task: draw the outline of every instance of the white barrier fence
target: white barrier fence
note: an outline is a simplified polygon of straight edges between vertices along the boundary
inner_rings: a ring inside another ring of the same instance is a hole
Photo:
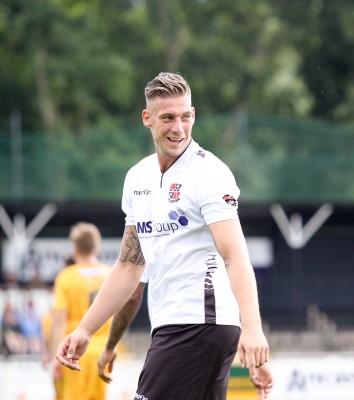
[[[276,383],[270,400],[350,400],[354,399],[354,353],[337,354],[325,353],[303,355],[305,354],[290,354],[278,354],[272,361],[272,367],[274,371]]]
[[[54,392],[52,384],[51,373],[42,367],[40,361],[12,360],[8,361],[0,360],[0,400],[54,400]],[[132,400],[134,396],[137,380],[144,360],[124,360],[116,363],[112,376],[114,381],[108,387],[107,400]]]
[[[270,400],[350,400],[354,398],[354,354],[335,354],[325,353],[309,355],[289,353],[274,355],[271,362],[276,382]],[[0,365],[0,400],[52,400],[54,396],[50,373],[42,368],[39,361],[26,361],[16,360],[9,361],[1,360]],[[122,360],[116,362],[113,377],[114,381],[109,385],[108,390],[107,400],[133,400],[137,379],[142,366],[143,360]]]

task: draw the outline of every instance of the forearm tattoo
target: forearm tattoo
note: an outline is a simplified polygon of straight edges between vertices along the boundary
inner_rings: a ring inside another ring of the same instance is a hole
[[[109,349],[114,349],[115,347],[122,337],[126,329],[130,324],[137,312],[137,306],[132,301],[128,300],[126,304],[123,307],[114,317],[111,325],[109,337],[106,346]]]
[[[123,261],[129,261],[136,265],[140,265],[141,266],[145,265],[145,261],[140,244],[138,236],[136,231],[135,226],[127,226],[125,229],[122,241],[121,252],[119,258]]]

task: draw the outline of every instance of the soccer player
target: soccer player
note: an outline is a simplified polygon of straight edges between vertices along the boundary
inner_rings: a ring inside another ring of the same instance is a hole
[[[97,260],[101,242],[101,235],[99,229],[93,224],[81,222],[72,227],[69,237],[73,244],[75,263],[65,268],[57,275],[54,285],[54,302],[52,314],[52,324],[49,345],[50,352],[53,357],[60,341],[76,327],[93,301],[101,285],[111,269],[108,265],[102,263]],[[81,361],[83,372],[79,374],[62,366],[56,359],[54,363],[54,376],[56,381],[61,381],[61,400],[85,399],[96,400],[101,400],[105,398],[107,386],[98,376],[96,370],[97,360],[104,348],[110,328],[110,319],[107,319],[92,339],[91,343]]]
[[[145,86],[146,107],[142,113],[143,124],[151,131],[156,153],[147,157],[131,168],[127,174],[123,191],[122,208],[126,215],[126,224],[120,254],[109,276],[105,281],[94,302],[76,329],[59,344],[56,358],[70,369],[84,368],[80,359],[87,347],[92,336],[109,317],[122,308],[137,287],[145,265],[149,266],[150,313],[152,328],[152,341],[138,383],[135,399],[160,400],[225,400],[230,370],[237,348],[242,365],[249,368],[251,380],[257,388],[259,400],[267,397],[273,384],[273,377],[267,362],[269,358],[269,347],[262,328],[255,277],[238,215],[238,198],[240,191],[229,168],[210,152],[205,150],[191,138],[195,115],[189,83],[179,74],[162,72]]]

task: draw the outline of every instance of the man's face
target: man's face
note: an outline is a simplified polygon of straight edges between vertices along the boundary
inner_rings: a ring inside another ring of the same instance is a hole
[[[195,118],[195,110],[191,103],[191,98],[189,94],[182,96],[173,96],[164,98],[160,97],[148,101],[147,107],[142,114],[144,125],[151,130],[153,139],[159,160],[161,169],[168,168],[173,162],[177,158],[181,155],[190,143],[192,130]]]

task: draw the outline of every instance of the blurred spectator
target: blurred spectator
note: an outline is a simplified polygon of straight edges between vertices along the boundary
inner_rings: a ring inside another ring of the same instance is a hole
[[[1,320],[1,349],[3,353],[7,355],[12,354],[25,354],[27,350],[26,341],[22,333],[19,315],[10,302],[6,302]]]
[[[26,342],[27,349],[27,353],[32,354],[38,354],[43,351],[43,347],[42,326],[41,320],[35,308],[33,301],[29,300],[27,304],[27,307],[23,314],[20,317],[20,324],[22,332]]]

